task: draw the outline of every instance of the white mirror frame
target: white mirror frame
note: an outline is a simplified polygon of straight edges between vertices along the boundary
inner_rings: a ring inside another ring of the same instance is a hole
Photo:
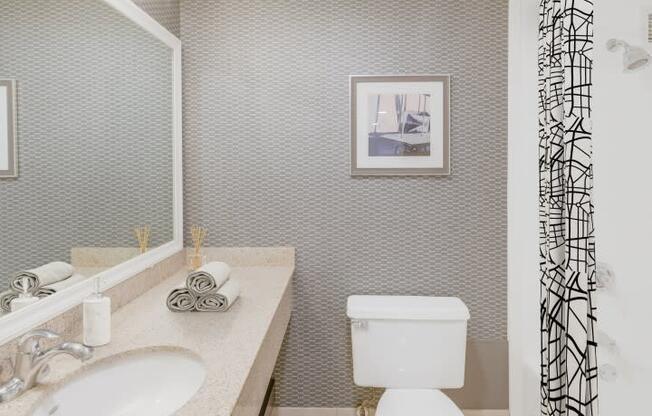
[[[50,297],[45,298],[34,304],[0,318],[0,345],[1,345],[46,322],[81,303],[83,299],[93,293],[96,280],[100,279],[102,292],[153,266],[183,249],[182,154],[182,88],[181,41],[167,30],[130,0],[102,0],[148,32],[172,50],[173,88],[173,225],[173,240],[105,271]]]

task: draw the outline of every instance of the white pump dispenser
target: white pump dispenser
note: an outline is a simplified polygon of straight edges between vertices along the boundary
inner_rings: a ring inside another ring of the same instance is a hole
[[[109,297],[103,295],[100,291],[100,280],[96,276],[95,281],[95,293],[84,299],[83,304],[83,343],[88,346],[96,347],[109,344],[111,337],[111,301]]]

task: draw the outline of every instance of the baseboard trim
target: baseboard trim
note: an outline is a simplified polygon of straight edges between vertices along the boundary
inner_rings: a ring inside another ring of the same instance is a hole
[[[278,408],[274,408],[272,415],[275,416],[356,416],[356,409],[352,408],[301,408],[282,407]],[[504,409],[488,409],[486,410],[467,410],[463,411],[465,416],[509,416],[508,410]]]

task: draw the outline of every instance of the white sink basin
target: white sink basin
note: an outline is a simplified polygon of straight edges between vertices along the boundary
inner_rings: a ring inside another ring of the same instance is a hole
[[[58,389],[47,395],[37,406],[32,415],[37,416],[153,416],[171,415],[188,401],[198,390],[204,381],[206,373],[201,360],[188,351],[162,350],[157,351],[141,350],[127,353],[115,358],[110,357],[90,366]]]

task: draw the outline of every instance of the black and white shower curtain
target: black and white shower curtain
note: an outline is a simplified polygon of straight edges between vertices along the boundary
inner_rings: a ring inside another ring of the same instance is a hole
[[[591,88],[593,37],[593,2],[589,0],[540,0],[539,41],[539,120],[540,208],[541,348],[541,414],[548,416],[597,416],[597,386],[596,345],[594,339],[595,307],[595,268],[592,191]]]

